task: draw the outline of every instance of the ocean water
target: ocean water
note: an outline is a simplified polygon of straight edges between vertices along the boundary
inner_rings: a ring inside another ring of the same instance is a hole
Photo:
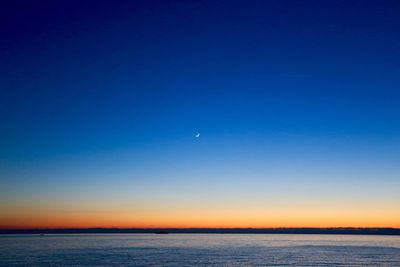
[[[0,236],[0,266],[400,266],[400,236],[365,236],[343,235],[295,235],[243,234],[170,234],[166,235],[144,234],[116,234],[90,235],[81,234],[77,235],[6,235]]]

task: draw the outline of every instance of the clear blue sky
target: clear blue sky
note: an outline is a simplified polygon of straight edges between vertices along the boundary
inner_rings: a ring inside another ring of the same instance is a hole
[[[19,1],[3,5],[0,12],[0,170],[0,215],[6,222],[3,227],[31,218],[38,225],[77,225],[82,212],[94,221],[86,225],[202,225],[185,219],[192,211],[212,217],[211,206],[216,206],[215,213],[230,211],[225,217],[235,222],[235,215],[249,210],[248,220],[236,225],[316,225],[319,219],[329,226],[329,210],[336,216],[330,225],[372,225],[399,226],[400,184],[400,10],[399,1],[294,1],[118,1]],[[313,221],[304,221],[301,216],[290,218],[299,202]],[[159,219],[155,207],[160,207],[181,219]],[[102,219],[117,209],[120,221],[109,221]],[[227,226],[230,222],[216,219],[203,225]],[[49,217],[43,222],[34,214],[44,214]],[[356,220],[348,214],[362,210]],[[33,214],[25,213],[28,206]]]

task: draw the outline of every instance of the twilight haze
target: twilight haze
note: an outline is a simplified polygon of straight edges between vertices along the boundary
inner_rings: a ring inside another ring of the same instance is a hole
[[[8,1],[0,10],[0,228],[98,227],[400,227],[400,1],[151,1]]]

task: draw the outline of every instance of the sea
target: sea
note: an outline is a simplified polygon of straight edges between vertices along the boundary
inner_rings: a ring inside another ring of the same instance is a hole
[[[239,234],[93,234],[49,234],[44,236],[36,235],[0,235],[0,266],[342,266],[400,266],[400,236],[327,235]]]

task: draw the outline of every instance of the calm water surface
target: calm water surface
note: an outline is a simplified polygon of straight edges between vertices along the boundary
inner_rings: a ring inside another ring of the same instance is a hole
[[[367,236],[333,235],[241,235],[215,234],[205,235],[175,234],[163,235],[141,234],[128,234],[82,235],[47,235],[42,237],[35,235],[26,235],[0,236],[0,266],[400,266],[400,236]]]

